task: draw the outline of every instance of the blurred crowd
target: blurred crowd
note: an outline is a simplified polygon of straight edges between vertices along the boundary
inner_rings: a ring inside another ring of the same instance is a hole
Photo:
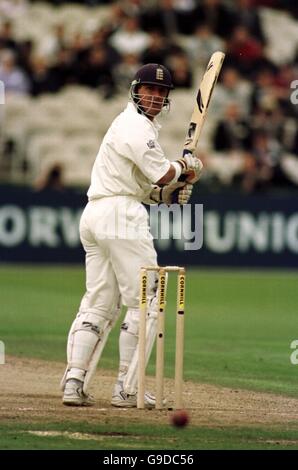
[[[23,15],[31,2],[23,0],[0,0],[0,79],[4,82],[7,93],[30,95],[34,97],[47,93],[57,93],[68,84],[78,84],[95,89],[107,100],[127,91],[135,71],[144,63],[157,62],[165,65],[170,69],[176,89],[193,89],[197,84],[197,69],[203,70],[211,54],[218,49],[226,53],[225,62],[212,104],[215,125],[212,131],[212,150],[221,157],[219,165],[225,165],[240,155],[242,163],[229,182],[249,192],[274,186],[298,187],[298,105],[293,84],[298,78],[298,40],[293,53],[285,60],[273,60],[260,13],[260,7],[266,7],[285,12],[295,21],[298,29],[297,1],[285,0],[123,0],[113,1],[89,0],[74,3],[85,4],[89,7],[104,5],[109,7],[108,15],[100,26],[87,32],[77,31],[70,36],[62,23],[53,25],[52,31],[41,37],[37,44],[31,39],[18,39],[14,27],[15,18]],[[206,168],[205,184],[216,185],[221,183],[214,172],[208,170],[208,153],[201,152]],[[57,5],[70,2],[54,0],[50,4]],[[283,164],[284,156],[290,157],[290,164]]]

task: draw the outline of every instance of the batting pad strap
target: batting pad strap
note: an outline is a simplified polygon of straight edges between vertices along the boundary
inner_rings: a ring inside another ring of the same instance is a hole
[[[177,162],[179,161],[173,161],[175,162],[171,162],[172,168],[173,166],[175,170],[175,174],[174,178],[167,184],[173,183],[176,183],[181,175],[182,171],[182,167],[180,163]]]

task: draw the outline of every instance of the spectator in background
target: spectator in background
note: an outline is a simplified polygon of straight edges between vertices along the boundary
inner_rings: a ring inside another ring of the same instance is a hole
[[[154,30],[149,33],[149,42],[148,46],[143,53],[141,57],[142,63],[154,63],[165,64],[169,53],[169,48],[167,43],[167,39],[157,30]]]
[[[259,130],[253,134],[251,153],[246,153],[245,166],[245,170],[241,179],[241,186],[244,191],[249,192],[256,190],[268,189],[274,185],[279,186],[283,186],[291,184],[285,175],[281,167],[282,150],[281,147],[275,138],[262,130]]]
[[[109,62],[106,47],[101,47],[99,48],[92,48],[89,53],[87,62],[84,67],[80,74],[81,76],[80,83],[87,86],[94,88],[100,88],[102,91],[104,97],[107,98],[111,97],[114,92],[115,87],[112,70],[111,64]]]
[[[3,49],[7,49],[16,50],[17,48],[17,44],[14,38],[13,30],[12,28],[12,24],[10,21],[6,21],[1,25],[0,32],[0,51]]]
[[[106,38],[109,38],[112,34],[121,29],[123,23],[125,18],[127,17],[121,3],[117,1],[113,3],[112,3],[109,8],[109,14],[108,16],[102,25],[101,28],[102,33],[104,34]]]
[[[141,64],[137,55],[131,54],[125,54],[122,58],[122,62],[115,66],[113,73],[115,83],[119,92],[123,92],[127,90],[132,81],[135,74],[140,68],[142,64]]]
[[[290,85],[297,79],[298,75],[298,68],[295,69],[292,64],[283,64],[279,69],[275,75],[274,73],[273,81],[275,89],[275,92],[278,98],[280,106],[284,109],[286,113],[292,116],[298,116],[298,112],[297,105],[295,106],[291,101],[290,96],[293,90]]]
[[[243,79],[239,73],[235,68],[227,66],[227,67],[224,66],[220,76],[220,79],[214,91],[210,111],[215,110],[217,117],[223,117],[224,111],[229,104],[238,103],[239,109],[242,116],[248,116],[251,110],[252,86],[250,82]]]
[[[49,61],[54,61],[61,50],[65,49],[67,44],[65,32],[65,28],[64,24],[56,24],[53,28],[52,32],[44,36],[38,45],[37,50],[38,55],[44,55]]]
[[[257,7],[262,6],[270,8],[281,8],[281,4],[286,0],[254,0],[254,6]],[[291,2],[294,0],[288,0]]]
[[[250,34],[263,44],[265,44],[265,40],[264,35],[262,28],[259,12],[255,7],[255,0],[237,0],[233,2],[235,11],[234,12],[235,20],[235,24],[240,24],[246,27]]]
[[[246,193],[251,193],[256,190],[257,186],[261,187],[264,182],[268,182],[271,178],[271,172],[266,167],[262,168],[258,164],[253,154],[247,151],[243,153],[243,168],[241,173],[234,176],[234,180],[233,183],[238,186]]]
[[[284,109],[276,104],[276,107],[264,109],[260,108],[255,110],[251,123],[252,129],[258,131],[261,129],[273,138],[277,139],[277,140],[282,147],[283,151],[298,155],[297,148],[297,127],[295,119],[285,115]]]
[[[118,64],[121,60],[121,54],[120,54],[110,45],[108,41],[109,33],[105,26],[104,26],[100,28],[92,35],[91,42],[88,50],[87,48],[87,52],[89,52],[90,48],[92,49],[101,48],[105,48],[106,52],[107,59],[110,66],[113,67]]]
[[[286,10],[284,11],[289,11],[293,16],[295,18],[298,20],[298,5],[296,1],[297,0],[283,0],[279,2],[276,0],[277,5],[278,3],[278,8],[283,8]]]
[[[298,66],[298,44],[296,48],[295,55],[293,65],[294,66],[297,68]]]
[[[169,41],[173,40],[178,33],[178,24],[177,13],[175,10],[175,4],[174,0],[162,0],[153,8],[149,9],[143,14],[141,18],[142,26],[145,31],[158,30],[163,36],[167,37]]]
[[[53,66],[49,68],[49,72],[51,76],[52,84],[52,90],[50,91],[56,92],[60,90],[64,86],[71,83],[78,83],[78,73],[75,62],[74,55],[71,49],[67,48],[62,48],[58,53],[56,61]]]
[[[145,50],[148,46],[149,42],[149,37],[147,33],[143,32],[140,28],[139,22],[138,18],[134,17],[128,17],[124,19],[124,20],[121,28],[110,36],[109,42],[116,50],[120,54],[130,54],[141,55]]]
[[[29,94],[29,82],[28,78],[24,72],[16,65],[16,60],[15,53],[10,50],[3,50],[0,55],[0,79],[4,84],[6,93],[23,94]]]
[[[258,109],[272,109],[276,107],[278,99],[278,95],[274,85],[274,75],[271,69],[265,68],[256,73],[256,79],[253,86],[252,99],[251,97],[252,111],[254,112]]]
[[[31,72],[31,59],[33,51],[34,45],[32,40],[29,39],[18,43],[17,51],[17,55],[18,59],[17,61],[20,68],[29,76],[30,76]]]
[[[225,3],[220,0],[202,0],[197,8],[196,13],[198,24],[207,24],[214,33],[215,34],[223,38],[228,38],[230,35],[235,23],[234,11],[231,5]]]
[[[257,71],[266,66],[274,68],[269,59],[265,57],[263,44],[251,35],[247,27],[240,25],[235,28],[227,45],[228,56],[228,60],[233,66],[237,68],[242,75],[250,79],[253,79]]]
[[[121,0],[121,7],[124,12],[127,16],[133,16],[138,17],[142,14],[144,7],[144,0]]]
[[[218,36],[216,36],[210,28],[208,24],[200,24],[196,29],[193,36],[190,37],[187,42],[187,50],[191,59],[197,65],[206,66],[211,56],[214,52],[219,50],[224,51],[225,49],[225,44],[223,40]]]
[[[171,72],[173,83],[175,88],[192,88],[193,75],[192,71],[187,55],[183,51],[172,54],[169,58],[168,63],[170,72]]]
[[[76,60],[80,60],[85,57],[85,55],[88,50],[90,46],[90,42],[80,31],[76,32],[70,43],[70,47],[76,58]]]
[[[219,121],[215,130],[214,137],[214,147],[216,151],[222,151],[245,150],[250,148],[251,144],[251,130],[248,122],[241,116],[239,107],[237,103],[232,103],[227,106],[223,120]]]
[[[0,16],[1,16],[12,19],[19,17],[25,14],[27,10],[28,6],[28,4],[27,0],[0,0]]]
[[[291,131],[292,129],[290,143],[288,149],[297,159],[298,162],[298,129],[294,122],[292,122],[293,125]]]
[[[180,34],[188,35],[192,35],[197,25],[197,16],[196,12],[197,6],[197,2],[194,0],[174,0],[174,8],[176,13],[177,19],[178,29]]]
[[[257,131],[257,132],[261,129],[269,135],[276,135],[280,139],[282,132],[281,125],[284,121],[284,117],[280,109],[276,105],[275,107],[271,107],[255,108],[253,116],[251,120],[251,124],[253,131]]]
[[[59,163],[54,163],[48,170],[36,183],[35,188],[38,191],[47,191],[49,190],[61,192],[65,190],[65,187],[63,179],[63,166]]]
[[[31,61],[31,92],[32,96],[37,96],[43,93],[52,91],[53,85],[53,81],[47,65],[46,60],[42,57],[38,56],[34,56]]]

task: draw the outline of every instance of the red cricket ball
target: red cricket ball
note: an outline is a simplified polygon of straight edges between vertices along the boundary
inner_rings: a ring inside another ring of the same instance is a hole
[[[174,412],[171,417],[171,421],[172,425],[178,427],[182,427],[186,426],[189,422],[189,418],[188,413],[184,410],[178,410]]]

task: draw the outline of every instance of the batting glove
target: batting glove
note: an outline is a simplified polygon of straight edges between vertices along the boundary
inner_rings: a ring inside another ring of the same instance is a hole
[[[191,197],[192,191],[192,184],[187,184],[184,182],[177,182],[166,185],[162,188],[157,186],[153,189],[150,195],[151,201],[158,203],[162,203],[170,205],[174,202],[174,194],[177,189],[178,191],[178,204],[182,205],[187,203]]]
[[[178,203],[181,205],[187,204],[188,203],[192,193],[193,188],[193,184],[188,183],[178,191]]]
[[[193,157],[191,153],[187,153],[183,158],[177,160],[177,161],[182,167],[182,174],[186,175],[185,181],[189,183],[193,184],[198,181],[202,172],[203,166],[201,160],[195,157]]]
[[[181,165],[182,169],[182,173],[180,174],[186,174],[191,170],[196,170],[199,166],[199,159],[195,157],[190,153],[186,153],[183,158],[178,159],[177,162]]]

